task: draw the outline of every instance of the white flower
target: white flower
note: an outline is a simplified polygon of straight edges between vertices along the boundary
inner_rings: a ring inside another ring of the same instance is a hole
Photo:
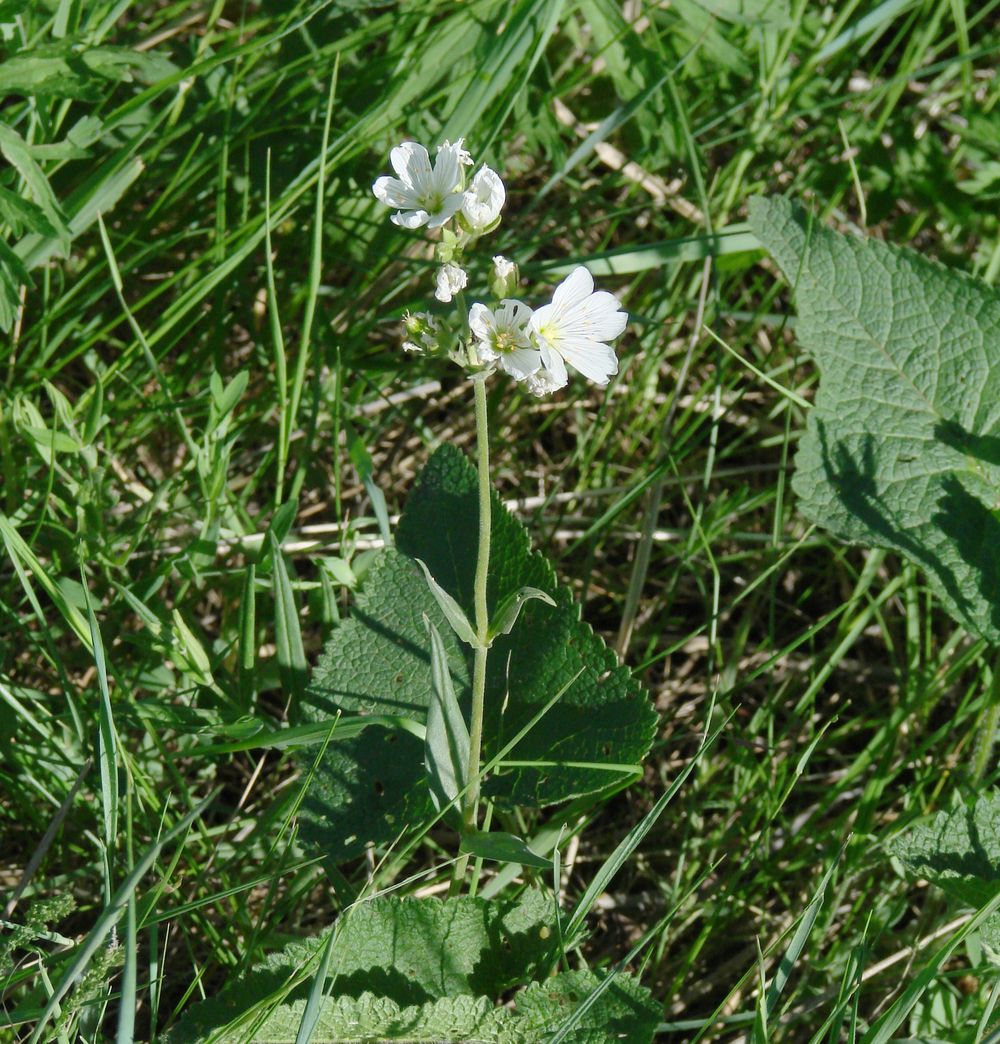
[[[438,271],[436,283],[435,297],[442,302],[447,303],[468,284],[468,276],[464,269],[452,263],[444,264]]]
[[[551,371],[544,366],[526,378],[526,386],[533,395],[540,397],[551,393],[565,386],[567,382],[564,367],[562,379],[558,379]]]
[[[377,179],[372,186],[373,193],[380,202],[398,210],[390,219],[396,224],[413,230],[425,225],[429,228],[439,228],[452,218],[463,204],[461,163],[464,150],[460,139],[454,146],[446,143],[439,148],[433,171],[426,148],[418,143],[406,142],[392,149],[389,160],[398,177],[383,176]]]
[[[402,349],[404,352],[408,352],[420,354],[424,354],[424,348],[420,345],[411,341],[404,341],[402,344]]]
[[[454,150],[459,163],[464,166],[473,166],[473,160],[470,153],[464,147],[464,137],[460,138],[452,145],[447,139],[438,146],[439,155],[443,150],[448,149]]]
[[[593,292],[593,278],[585,267],[579,266],[556,289],[551,303],[536,309],[532,314],[529,326],[539,345],[543,365],[560,387],[566,383],[566,362],[590,380],[600,385],[606,385],[611,375],[617,373],[618,365],[614,351],[607,342],[623,333],[628,320],[627,313],[619,309],[619,301],[607,291]]]
[[[487,166],[483,166],[474,177],[469,189],[465,192],[462,205],[462,212],[472,232],[480,234],[490,230],[497,222],[505,200],[505,188],[499,176]]]
[[[480,360],[484,362],[498,362],[501,368],[518,381],[524,380],[537,371],[541,365],[540,351],[531,345],[527,324],[531,316],[531,309],[519,300],[503,300],[497,309],[493,310],[480,303],[473,304],[469,313],[469,328],[478,341],[477,352]]]

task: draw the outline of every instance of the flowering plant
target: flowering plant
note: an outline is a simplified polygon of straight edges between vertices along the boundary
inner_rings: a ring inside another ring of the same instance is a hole
[[[428,587],[453,632],[474,654],[469,728],[448,679],[443,648],[433,623],[428,622],[432,651],[439,661],[434,680],[435,698],[428,712],[426,761],[429,787],[437,809],[460,806],[463,848],[452,883],[460,888],[469,852],[482,854],[492,847],[479,833],[480,765],[487,692],[487,656],[496,637],[510,633],[524,605],[531,600],[556,605],[550,593],[530,585],[509,593],[504,605],[490,608],[488,593],[493,514],[489,468],[486,379],[499,370],[538,396],[554,392],[569,383],[567,365],[601,387],[618,371],[617,358],[609,343],[624,331],[628,317],[611,293],[594,290],[593,278],[585,266],[575,267],[546,303],[534,308],[518,298],[519,274],[516,263],[498,254],[492,257],[488,286],[493,300],[466,305],[465,292],[471,281],[465,265],[481,237],[498,227],[507,192],[499,174],[483,164],[466,188],[464,169],[475,165],[462,140],[440,144],[433,168],[425,146],[407,141],[391,150],[390,160],[397,177],[380,176],[371,187],[378,201],[397,210],[391,220],[402,228],[440,230],[435,296],[442,304],[457,303],[450,316],[422,313],[405,317],[407,351],[448,356],[472,376],[474,388],[478,459],[478,535],[472,620],[421,557],[417,559]],[[523,846],[508,850],[530,860],[531,853]]]
[[[464,368],[486,375],[499,368],[539,397],[562,388],[568,383],[567,364],[601,387],[618,371],[617,357],[609,344],[625,330],[628,317],[610,292],[595,291],[592,276],[584,266],[576,267],[556,289],[550,302],[534,310],[514,296],[520,280],[516,264],[503,256],[493,256],[489,287],[496,302],[493,307],[477,301],[465,312],[464,292],[470,280],[463,262],[480,237],[498,228],[506,195],[505,186],[497,173],[484,164],[465,188],[464,168],[475,165],[462,140],[440,144],[433,168],[425,146],[407,141],[391,150],[390,160],[397,177],[381,176],[372,184],[376,199],[397,211],[390,219],[403,228],[443,230],[436,254],[441,262],[436,279],[435,297],[444,304],[457,300],[460,314],[448,328],[442,328],[435,317],[425,314],[406,318],[407,333],[419,335],[404,342],[405,350],[420,352],[445,351]]]
[[[451,309],[406,316],[404,351],[449,357],[466,371],[474,390],[478,468],[450,445],[433,452],[388,543],[368,565],[351,615],[333,630],[299,711],[307,721],[296,731],[326,744],[320,757],[301,758],[311,782],[298,815],[300,837],[333,867],[366,852],[397,861],[440,820],[459,834],[447,899],[386,897],[350,903],[334,931],[272,958],[272,967],[302,965],[324,953],[334,981],[327,996],[323,970],[310,999],[325,1039],[534,1041],[579,1032],[588,1038],[651,1042],[661,1014],[648,992],[627,974],[566,969],[566,956],[584,936],[584,919],[600,889],[587,892],[572,915],[562,918],[552,893],[531,884],[559,878],[559,843],[581,827],[580,812],[536,830],[530,810],[609,795],[638,777],[655,732],[656,715],[639,684],[581,619],[579,609],[518,521],[505,510],[490,483],[486,388],[491,374],[507,375],[539,395],[567,384],[567,364],[602,386],[618,369],[609,341],[622,332],[628,319],[610,293],[595,290],[587,268],[577,267],[537,309],[518,298],[518,266],[500,255],[489,261],[489,297],[466,306],[465,293],[475,282],[465,267],[478,240],[497,226],[507,193],[498,174],[483,165],[466,186],[471,158],[461,142],[441,144],[433,166],[425,147],[409,141],[391,151],[395,177],[379,177],[372,189],[401,228],[440,230],[435,297]],[[266,1015],[260,1039],[302,1039],[304,988],[292,984],[284,1001]],[[191,1028],[220,1023],[262,990],[253,974],[192,1014]],[[500,863],[529,886],[506,889],[500,874],[488,882],[498,899],[478,896],[484,862]],[[421,1005],[403,987],[418,977]],[[442,982],[433,969],[449,968]]]

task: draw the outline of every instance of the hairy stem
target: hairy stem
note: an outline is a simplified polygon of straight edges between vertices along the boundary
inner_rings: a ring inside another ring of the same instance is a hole
[[[463,799],[462,810],[463,833],[471,833],[477,828],[483,722],[485,706],[486,674],[489,632],[487,585],[492,529],[490,490],[488,421],[485,381],[474,380],[477,439],[479,510],[478,552],[474,586],[474,623],[479,645],[475,650],[470,728],[470,741],[468,765],[468,785]],[[462,854],[456,863],[452,883],[452,892],[459,888],[466,872],[468,857]]]

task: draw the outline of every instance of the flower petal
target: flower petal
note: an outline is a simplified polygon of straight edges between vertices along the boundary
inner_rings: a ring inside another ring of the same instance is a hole
[[[537,349],[521,348],[501,354],[500,366],[511,376],[516,380],[523,380],[540,369],[541,365],[541,355]]]
[[[463,212],[469,223],[476,232],[483,231],[492,225],[498,219],[506,197],[505,188],[501,179],[497,173],[487,166],[483,166],[476,174],[469,189],[464,193]]]
[[[398,179],[390,176],[383,176],[376,179],[372,186],[373,193],[380,202],[389,207],[407,209],[413,209],[417,202],[410,187]]]
[[[542,330],[548,328],[556,313],[555,305],[550,303],[542,306],[533,311],[529,321],[529,327],[539,340],[548,343],[547,338],[542,334]]]
[[[461,193],[454,193],[444,199],[440,208],[432,215],[427,223],[429,229],[441,227],[451,219],[462,205],[463,197]]]
[[[492,334],[495,329],[494,317],[492,311],[485,305],[477,302],[472,305],[469,311],[469,328],[473,335],[478,339],[484,342],[490,341]]]
[[[390,163],[401,181],[415,187],[421,178],[430,179],[431,175],[431,168],[430,161],[426,148],[418,143],[407,141],[393,148],[390,153]]]
[[[606,385],[612,375],[618,373],[618,360],[612,348],[604,343],[582,339],[576,339],[559,345],[559,351],[565,360],[585,377],[599,385]]]
[[[563,313],[584,300],[593,292],[593,279],[587,268],[579,265],[556,289],[553,295],[552,303],[559,312]]]
[[[427,224],[430,216],[426,211],[422,210],[399,212],[391,216],[391,221],[398,226],[410,229],[415,229]]]
[[[563,358],[543,341],[540,345],[540,354],[543,366],[553,383],[554,388],[560,388],[568,384],[568,375]]]
[[[442,196],[446,196],[457,188],[461,182],[461,177],[458,151],[453,145],[439,150],[435,163],[433,175],[433,189]]]
[[[521,301],[507,298],[503,300],[497,311],[498,323],[508,328],[526,326],[532,315],[531,308]]]
[[[604,290],[591,295],[564,314],[560,324],[560,333],[567,338],[572,339],[577,337],[590,340],[609,341],[619,336],[624,330],[628,321],[628,314],[621,310],[617,298]]]

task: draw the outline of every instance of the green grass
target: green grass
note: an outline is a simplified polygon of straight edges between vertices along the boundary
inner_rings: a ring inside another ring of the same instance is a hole
[[[496,482],[583,602],[585,618],[640,671],[663,718],[643,782],[584,815],[562,860],[567,911],[697,752],[705,731],[722,730],[597,899],[584,959],[609,967],[646,940],[632,964],[663,1005],[663,1040],[857,1040],[930,967],[900,1035],[956,1041],[987,1039],[994,972],[973,938],[952,945],[957,910],[899,876],[882,847],[907,822],[997,781],[995,765],[972,771],[993,654],[954,630],[913,569],[887,554],[844,549],[797,515],[787,476],[816,370],[796,349],[787,291],[741,224],[749,194],[783,192],[809,201],[820,219],[910,245],[994,283],[1000,273],[997,2],[695,3],[625,6],[606,0],[448,3],[56,4],[23,9],[11,34],[33,55],[67,37],[168,58],[176,68],[90,82],[85,98],[10,95],[0,118],[33,147],[60,142],[84,115],[103,122],[86,155],[36,151],[73,238],[65,257],[51,237],[6,226],[33,280],[0,351],[0,820],[8,922],[24,925],[42,899],[73,899],[4,961],[5,1011],[23,1040],[72,965],[86,976],[59,1004],[57,1040],[153,1039],[182,1009],[289,938],[325,927],[373,867],[349,865],[335,888],[295,838],[294,813],[306,782],[281,750],[199,754],[198,744],[237,741],[246,715],[276,728],[293,718],[304,669],[350,600],[346,563],[358,571],[381,532],[371,488],[396,512],[436,440],[472,449],[471,394],[452,370],[399,352],[401,314],[430,304],[431,253],[390,225],[368,190],[398,139],[459,137],[506,177],[509,205],[490,249],[516,258],[540,297],[566,267],[583,260],[633,315],[608,394],[578,385],[543,403],[497,381],[489,390]],[[382,863],[370,885],[418,892],[448,880],[449,834],[433,832],[404,859]],[[271,522],[289,570],[250,567]],[[0,186],[25,193],[24,178],[6,166]],[[238,377],[247,384],[234,405],[223,392]]]

